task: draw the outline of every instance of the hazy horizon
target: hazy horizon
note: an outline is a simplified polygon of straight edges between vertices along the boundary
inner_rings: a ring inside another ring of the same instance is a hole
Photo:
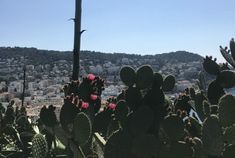
[[[83,0],[82,28],[87,30],[82,36],[81,49],[109,53],[122,53],[148,55],[172,52],[183,50],[201,55],[201,56],[212,55],[220,61],[224,61],[219,51],[219,45],[228,46],[230,38],[235,37],[234,27],[235,29],[235,15],[233,12],[234,1],[230,0],[209,0],[205,2],[204,0],[193,1],[179,0],[174,2],[169,0],[162,1],[148,0],[144,1],[136,0],[123,1],[125,0],[114,1],[102,0],[93,2]],[[60,1],[52,0],[48,1],[44,0],[39,1],[21,0],[23,1],[11,0],[1,0],[0,5],[0,19],[2,19],[0,27],[0,45],[5,46],[34,47],[40,49],[67,51],[72,51],[73,45],[73,22],[67,20],[74,17],[75,0],[71,1],[62,0]]]

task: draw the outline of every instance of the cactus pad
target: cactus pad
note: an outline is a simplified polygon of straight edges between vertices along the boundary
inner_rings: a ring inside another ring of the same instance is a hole
[[[223,70],[225,71],[220,71],[222,72],[218,75],[216,80],[221,87],[226,88],[231,88],[235,86],[235,72],[230,70]]]
[[[133,140],[132,150],[131,150],[133,155],[135,155],[137,157],[145,157],[149,158],[156,157],[158,156],[159,148],[159,142],[156,138],[156,137],[152,135],[149,135],[145,134],[147,135],[142,135],[138,137]]]
[[[175,81],[176,83],[175,78],[173,75],[169,75],[164,79],[162,89],[163,87],[163,91],[172,91],[175,85]]]
[[[225,142],[227,142],[229,144],[234,144],[235,146],[235,124],[234,124],[231,126],[226,128],[223,136]]]
[[[135,83],[136,79],[136,75],[135,71],[132,67],[128,66],[125,66],[121,68],[120,73],[120,77],[123,83],[128,86],[133,86]]]
[[[184,132],[184,124],[182,118],[181,118],[177,115],[173,114],[168,116],[163,120],[163,128],[168,137],[171,141],[178,141],[183,138]]]
[[[47,154],[48,150],[47,142],[43,135],[41,134],[37,134],[33,137],[32,142],[32,154],[34,158],[45,158]]]
[[[223,158],[234,158],[235,152],[235,145],[230,145],[225,147],[225,151],[223,153]]]
[[[204,145],[204,151],[207,155],[212,156],[220,156],[221,153],[223,149],[224,144],[222,136],[222,129],[220,125],[218,117],[216,115],[212,115],[208,117],[207,117],[203,123],[202,132],[202,141]]]
[[[218,104],[219,99],[225,94],[224,90],[223,89],[216,81],[215,79],[214,81],[213,81],[209,84],[208,89],[207,95],[209,100],[211,104]]]
[[[154,76],[152,68],[148,65],[143,65],[145,66],[140,66],[142,67],[138,68],[137,73],[136,84],[138,88],[143,89],[151,87],[153,83]]]
[[[212,57],[209,57],[207,55],[203,62],[203,67],[207,73],[208,73],[212,75],[218,75],[220,71],[220,68],[218,64],[217,64],[215,60],[212,60]]]
[[[74,120],[73,127],[73,135],[74,139],[78,144],[79,145],[81,146],[86,144],[90,138],[91,136],[92,129],[91,124],[91,122],[89,118],[85,113],[81,112],[82,113],[78,113]]]
[[[152,112],[148,107],[144,106],[142,107],[140,107],[137,111],[133,112],[133,113],[129,119],[130,119],[129,121],[129,125],[131,133],[135,136],[141,135],[147,132],[149,129],[152,123],[153,119],[153,114]]]
[[[220,99],[219,104],[219,116],[220,122],[223,127],[229,126],[235,123],[235,97],[233,96],[234,95],[229,94],[225,95]]]

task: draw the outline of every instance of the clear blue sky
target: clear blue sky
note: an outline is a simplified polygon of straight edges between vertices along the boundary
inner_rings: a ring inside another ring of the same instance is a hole
[[[203,55],[208,54],[220,58],[219,45],[228,45],[231,38],[235,36],[235,0],[83,0],[83,7],[82,28],[87,30],[82,37],[82,50],[92,50],[106,52],[120,52],[140,54],[153,54],[181,50],[185,50]],[[17,46],[36,47],[41,49],[60,50],[72,50],[73,46],[73,22],[67,19],[74,17],[74,8],[75,0],[0,0],[0,46]]]

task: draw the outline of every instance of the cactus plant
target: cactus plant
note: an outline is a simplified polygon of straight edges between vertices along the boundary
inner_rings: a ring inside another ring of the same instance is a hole
[[[45,138],[42,134],[37,134],[33,137],[32,142],[32,154],[34,158],[45,158],[48,152],[47,142]]]
[[[140,89],[150,88],[152,86],[153,82],[154,76],[152,68],[148,65],[144,65],[139,68],[138,69],[136,73],[137,74],[136,77],[136,86]]]
[[[235,152],[235,145],[233,144],[234,145],[230,145],[226,146],[224,151],[223,152],[223,158],[234,158]]]
[[[171,141],[178,141],[182,139],[184,135],[184,124],[182,118],[181,118],[177,115],[174,114],[167,116],[163,121],[162,125],[164,130],[168,137]]]
[[[136,110],[140,105],[141,107],[142,101],[142,97],[141,93],[139,89],[135,87],[129,87],[125,92],[125,98],[126,102],[130,108],[132,110]]]
[[[163,82],[163,76],[159,73],[155,72],[154,74],[153,87],[160,88],[162,86]]]
[[[207,101],[203,101],[203,110],[206,117],[209,117],[211,113],[210,105]]]
[[[210,57],[206,56],[205,60],[204,58],[203,66],[204,70],[208,73],[212,75],[218,75],[220,71],[220,67],[219,66],[216,62],[216,59],[212,60],[212,59],[211,55]]]
[[[164,79],[162,87],[164,92],[165,90],[167,92],[168,91],[172,91],[173,87],[174,89],[175,84],[176,80],[175,82],[175,77],[171,75],[169,75]]]
[[[203,150],[203,144],[200,138],[196,137],[194,137],[193,140],[194,146],[193,147],[194,151],[195,155],[194,153],[195,156],[193,157],[198,158],[206,158],[206,157]]]
[[[90,132],[92,131],[91,122],[89,118],[85,113],[81,112],[79,113],[78,113],[73,122],[73,137],[75,141],[78,145],[82,146],[86,144],[90,138],[92,133]]]
[[[128,66],[125,66],[121,68],[120,73],[120,77],[123,83],[128,86],[133,86],[135,84],[136,80],[136,73],[134,69],[132,67]]]
[[[123,130],[120,130],[115,132],[109,137],[105,146],[104,153],[104,158],[127,158],[130,153],[132,145],[133,139],[133,137],[127,132]]]
[[[129,115],[129,124],[130,132],[135,136],[141,135],[147,132],[149,129],[153,121],[153,114],[151,110],[148,107],[144,106],[142,107],[140,107],[135,113],[134,111],[132,115]]]
[[[194,153],[193,149],[190,145],[185,142],[181,141],[175,141],[177,142],[172,142],[172,144],[163,146],[163,147],[160,152],[160,158],[174,158],[172,157],[177,158],[193,158]]]
[[[214,81],[213,81],[209,84],[208,89],[207,95],[209,100],[211,104],[218,104],[219,99],[225,94],[224,90],[223,89],[216,81],[215,79]]]
[[[235,72],[231,70],[223,70],[225,71],[221,71],[219,75],[218,75],[216,80],[219,85],[224,88],[233,88],[231,87],[235,86]]]
[[[229,144],[234,144],[235,146],[235,124],[233,124],[233,125],[226,128],[224,132],[223,138],[226,143]]]
[[[133,141],[132,149],[131,150],[132,154],[136,157],[142,157],[140,158],[145,157],[147,158],[158,157],[159,149],[160,142],[159,142],[155,136],[151,135],[144,134],[146,135],[143,135],[136,137]]]
[[[209,156],[220,156],[223,149],[224,144],[222,134],[222,129],[220,125],[218,117],[215,115],[211,115],[205,119],[203,123],[202,132],[202,140],[204,147],[204,152]]]
[[[129,112],[129,109],[125,101],[126,100],[119,100],[117,104],[116,108],[114,112],[117,119],[121,121],[119,122],[121,122],[126,119]]]
[[[234,53],[235,55],[234,50],[234,39],[233,37],[230,41],[230,50],[227,50],[227,47],[223,48],[224,47],[220,46],[220,51],[225,60],[232,66],[235,68],[235,60],[234,55],[235,57]]]
[[[218,114],[220,121],[221,125],[224,127],[230,126],[231,125],[235,123],[235,97],[233,95],[229,94],[222,96],[219,102],[219,116]]]

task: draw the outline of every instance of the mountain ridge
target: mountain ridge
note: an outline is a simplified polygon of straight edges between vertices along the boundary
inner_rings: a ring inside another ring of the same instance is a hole
[[[165,53],[150,55],[131,54],[123,53],[108,53],[93,51],[86,50],[82,50],[80,55],[80,59],[96,60],[99,59],[100,61],[111,60],[109,61],[114,62],[117,60],[121,60],[122,58],[135,59],[155,59],[156,61],[163,62],[187,62],[198,61],[203,59],[203,57],[198,54],[185,51],[178,51]],[[46,50],[34,48],[22,47],[0,47],[0,55],[2,59],[7,58],[16,58],[24,56],[32,61],[32,62],[36,64],[40,64],[40,62],[45,63],[61,60],[66,60],[70,62],[72,62],[73,54],[72,56],[72,51],[62,51]]]

